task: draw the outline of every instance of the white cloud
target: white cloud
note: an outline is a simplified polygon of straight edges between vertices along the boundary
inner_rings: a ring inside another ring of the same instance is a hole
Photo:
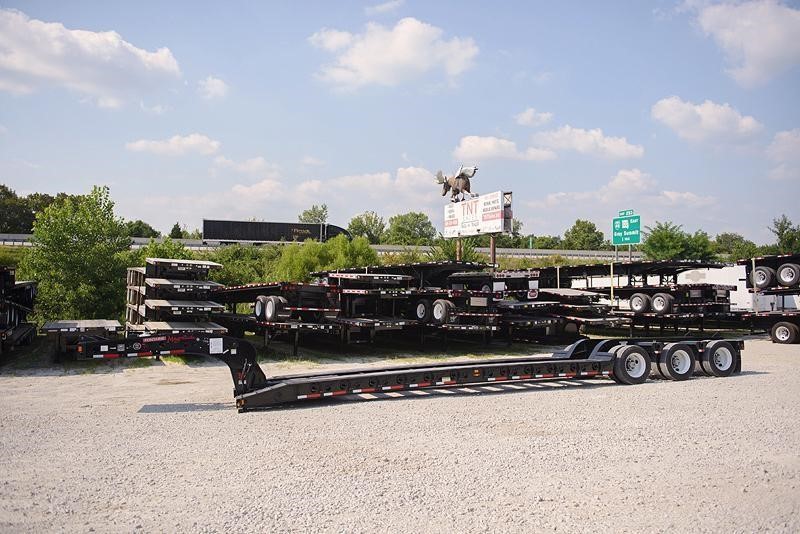
[[[632,169],[624,169],[619,171],[605,187],[612,192],[616,192],[620,191],[629,192],[633,191],[638,192],[645,191],[651,189],[656,185],[656,181],[647,173],[643,172],[637,168]]]
[[[5,126],[1,124],[0,125],[0,135],[4,135],[8,133],[8,128]]]
[[[232,192],[239,197],[239,200],[247,200],[248,202],[261,201],[272,199],[284,192],[284,186],[280,181],[273,179],[266,179],[250,185],[245,185],[237,184],[232,187]]]
[[[390,0],[380,4],[368,6],[364,8],[365,14],[369,16],[381,15],[392,12],[403,6],[406,0]]]
[[[800,63],[800,10],[794,9],[780,2],[771,0],[735,3],[724,3],[702,6],[697,12],[697,22],[706,35],[710,35],[724,52],[731,67],[727,72],[742,86],[751,87],[763,84],[792,67]]]
[[[309,37],[309,42],[314,46],[332,52],[334,52],[350,45],[354,36],[350,33],[345,31],[341,31],[333,29],[324,28]]]
[[[403,18],[392,29],[376,23],[368,23],[364,33],[354,35],[336,30],[324,29],[312,35],[309,40],[314,46],[338,54],[333,63],[322,67],[317,76],[322,80],[342,89],[351,90],[370,84],[394,86],[440,70],[451,83],[461,74],[472,66],[479,49],[472,39],[454,37],[448,40],[442,38],[443,30],[413,18]]]
[[[202,98],[207,99],[222,98],[228,93],[229,87],[223,80],[212,76],[209,76],[198,82],[198,92]]]
[[[66,88],[91,98],[99,107],[118,108],[125,102],[138,99],[138,95],[157,89],[179,78],[181,74],[177,61],[167,47],[152,52],[139,48],[126,41],[115,31],[98,32],[68,29],[61,24],[32,19],[22,12],[11,9],[0,9],[0,90],[18,94],[30,93],[40,88],[57,86]]]
[[[170,108],[165,105],[158,104],[151,106],[147,106],[144,102],[140,100],[139,105],[141,110],[155,115],[162,115],[167,112]]]
[[[537,133],[534,137],[534,141],[548,148],[556,150],[573,150],[581,153],[601,156],[612,159],[637,158],[643,156],[644,150],[642,146],[628,143],[627,138],[605,136],[601,129],[586,130],[565,125],[558,129],[546,132]]]
[[[556,155],[553,151],[532,147],[520,152],[515,142],[505,139],[490,136],[486,137],[476,136],[464,136],[460,141],[453,153],[454,158],[461,161],[478,162],[488,159],[510,159],[536,161],[542,161],[554,159]]]
[[[236,162],[224,156],[217,156],[214,160],[214,165],[219,168],[227,168],[235,170],[239,172],[254,174],[268,170],[268,169],[274,171],[278,168],[274,165],[270,164],[261,156],[245,160],[241,162]]]
[[[571,192],[559,192],[548,194],[543,201],[535,201],[529,202],[530,207],[540,208],[569,207],[577,209],[588,208],[603,205],[637,202],[647,206],[657,205],[665,207],[673,206],[698,208],[713,205],[716,201],[715,197],[698,195],[694,193],[663,190],[658,190],[658,182],[649,174],[637,168],[620,170],[611,180],[596,190],[590,190]],[[609,211],[607,206],[604,210]]]
[[[176,135],[168,139],[162,140],[147,140],[143,139],[127,143],[125,146],[127,150],[135,152],[149,152],[160,155],[183,155],[189,153],[197,153],[205,155],[209,155],[214,153],[220,148],[220,142],[198,133],[195,133],[185,136]]]
[[[777,164],[769,173],[770,178],[776,180],[796,180],[800,179],[800,129],[794,129],[792,130],[779,132],[774,136],[773,140],[767,149],[767,157]]]
[[[325,161],[319,159],[312,156],[304,156],[301,162],[302,166],[313,167],[325,166]]]
[[[717,201],[713,196],[701,196],[691,192],[682,192],[663,190],[655,198],[660,204],[668,206],[676,206],[697,208],[706,207],[712,205]]]
[[[674,130],[679,136],[687,140],[696,142],[712,139],[728,139],[745,138],[760,131],[762,126],[753,116],[744,116],[728,104],[718,104],[708,100],[700,104],[693,104],[674,95],[660,100],[654,104],[651,110],[652,117]]]
[[[533,108],[528,108],[515,116],[515,121],[520,125],[537,127],[545,124],[551,120],[554,114],[547,112],[538,112]]]

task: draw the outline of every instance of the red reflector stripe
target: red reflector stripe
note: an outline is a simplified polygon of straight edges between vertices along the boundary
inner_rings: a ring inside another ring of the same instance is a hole
[[[103,355],[103,358],[109,359],[113,359],[121,357],[120,356],[120,354],[116,353],[111,353]]]

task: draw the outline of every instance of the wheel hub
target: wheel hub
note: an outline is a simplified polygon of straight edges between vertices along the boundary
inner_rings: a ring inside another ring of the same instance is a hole
[[[731,354],[729,350],[724,347],[720,347],[714,352],[713,359],[714,364],[718,369],[723,370],[727,370],[730,366],[733,359]]]
[[[781,341],[786,341],[789,339],[790,333],[788,328],[783,326],[782,326],[776,329],[776,337]]]

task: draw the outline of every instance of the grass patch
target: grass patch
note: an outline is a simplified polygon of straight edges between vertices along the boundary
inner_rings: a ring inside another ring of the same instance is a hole
[[[195,357],[179,355],[167,355],[159,357],[163,362],[184,365],[188,365],[190,360],[196,360]]]
[[[139,358],[134,358],[127,361],[127,367],[134,368],[144,368],[149,367],[153,365],[153,359],[148,357],[137,357]]]

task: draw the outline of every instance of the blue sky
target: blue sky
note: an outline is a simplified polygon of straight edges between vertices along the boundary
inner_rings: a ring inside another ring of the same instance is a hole
[[[368,2],[243,3],[233,2],[0,2],[0,181],[20,192],[85,192],[94,184],[108,184],[122,217],[145,220],[164,231],[177,220],[194,229],[205,218],[291,220],[312,203],[328,202],[332,223],[346,225],[351,216],[372,208],[386,217],[411,210],[426,211],[441,230],[443,200],[432,178],[439,168],[452,173],[460,163],[479,165],[473,191],[514,191],[514,211],[529,234],[561,234],[577,217],[592,219],[606,234],[617,210],[635,208],[646,225],[669,219],[688,230],[735,231],[762,243],[772,240],[766,226],[781,212],[800,222],[800,11],[796,2],[427,2]]]

